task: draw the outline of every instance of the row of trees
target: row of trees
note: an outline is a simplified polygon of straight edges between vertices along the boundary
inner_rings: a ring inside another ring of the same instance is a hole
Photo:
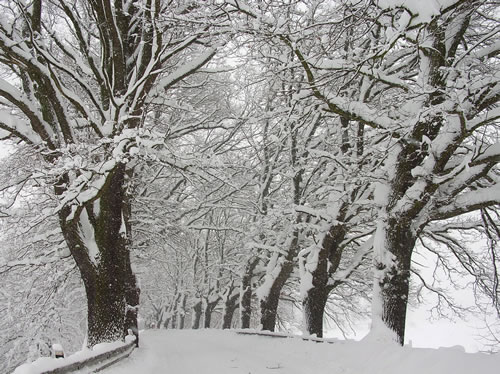
[[[133,267],[139,274],[142,286],[141,301],[155,326],[185,326],[188,313],[193,327],[210,326],[213,309],[222,308],[222,325],[229,328],[233,312],[239,307],[242,327],[249,327],[258,299],[259,325],[268,331],[276,328],[279,299],[301,304],[307,332],[322,336],[325,309],[337,314],[336,323],[347,321],[371,299],[372,331],[403,344],[410,283],[435,293],[441,301],[455,307],[449,296],[423,273],[413,257],[416,247],[452,282],[467,273],[478,295],[486,295],[498,312],[498,164],[500,153],[498,142],[498,29],[494,2],[474,0],[429,1],[426,7],[406,1],[352,1],[246,2],[78,1],[71,5],[55,0],[36,0],[27,4],[15,0],[2,2],[6,16],[0,25],[1,101],[0,128],[30,160],[30,167],[3,181],[5,221],[9,223],[23,201],[41,208],[30,222],[50,227],[75,262],[85,286],[88,314],[88,344],[120,338],[127,328],[136,328],[140,293]],[[488,247],[477,249],[457,235],[485,237]],[[21,198],[20,190],[45,196],[42,202]],[[10,223],[4,231],[18,237],[20,232]],[[30,253],[50,258],[36,245]]]

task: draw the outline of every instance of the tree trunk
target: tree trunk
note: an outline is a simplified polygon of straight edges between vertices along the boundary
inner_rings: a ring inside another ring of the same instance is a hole
[[[283,264],[278,276],[274,281],[268,294],[267,297],[260,299],[261,319],[260,321],[262,330],[275,331],[275,328],[277,312],[281,291],[293,270],[293,261],[285,261]]]
[[[200,299],[193,307],[194,317],[193,315],[192,325],[191,329],[199,329],[200,327],[201,318],[202,314],[202,302]]]
[[[183,293],[182,295],[181,304],[179,312],[179,329],[184,329],[185,325],[186,307],[187,300],[187,296],[186,293]]]
[[[172,321],[171,328],[173,329],[177,329],[178,327],[177,323],[178,319],[177,320],[178,314],[178,308],[179,302],[182,296],[182,293],[177,293],[175,297],[174,302],[172,307],[171,318],[171,323]]]
[[[62,231],[69,248],[82,276],[87,296],[88,310],[88,345],[92,346],[98,343],[114,341],[124,338],[128,329],[132,329],[136,336],[138,345],[137,310],[139,302],[139,290],[136,285],[136,280],[131,268],[125,220],[128,210],[126,206],[127,200],[125,194],[125,165],[119,163],[109,174],[97,200],[78,207],[72,218],[70,206],[63,208],[59,214]]]
[[[382,323],[395,333],[397,343],[404,345],[406,315],[409,291],[410,272],[412,252],[416,241],[416,237],[412,232],[410,225],[401,219],[391,218],[388,222],[386,229],[385,242],[387,249],[393,256],[392,266],[386,267],[381,263],[377,264],[377,268],[383,275],[378,280],[379,295],[381,303]]]
[[[156,329],[160,329],[161,328],[161,324],[163,317],[164,311],[163,313],[163,308],[158,308],[158,309],[155,314],[156,316],[156,322],[155,327]]]
[[[252,295],[252,284],[253,272],[259,260],[257,257],[248,263],[246,267],[245,272],[242,278],[240,292],[240,321],[242,329],[246,329],[250,328],[251,313],[252,311],[251,307]]]
[[[274,331],[275,329],[277,310],[282,289],[292,273],[294,268],[294,259],[297,255],[298,251],[298,231],[294,231],[287,253],[281,265],[281,268],[277,276],[273,279],[268,292],[265,296],[261,298],[260,302],[261,318],[260,322],[262,330]]]
[[[125,323],[124,327],[126,336],[128,333],[129,328],[136,337],[135,343],[137,348],[139,347],[139,343],[138,316],[140,289],[136,285],[136,278],[134,274],[133,276],[132,270],[130,270],[132,282],[128,282],[126,285],[126,300],[127,304],[126,308]]]
[[[318,337],[323,337],[323,325],[324,313],[326,304],[328,297],[329,291],[325,288],[314,287],[309,290],[306,296],[303,301],[304,314],[304,318],[305,326],[307,331],[310,335],[314,335]]]
[[[171,328],[173,329],[177,329],[177,312],[175,309],[172,314],[171,321]]]
[[[204,319],[204,328],[210,328],[211,320],[211,316],[212,312],[207,303],[207,307],[205,308]]]
[[[217,300],[210,302],[207,301],[204,314],[205,315],[204,322],[204,328],[210,328],[212,314],[219,300],[218,298]]]
[[[261,317],[260,321],[262,330],[274,331],[275,329],[277,310],[280,295],[281,287],[273,287],[273,288],[269,294],[265,299],[261,299],[260,304],[261,313]]]
[[[169,309],[166,313],[166,317],[163,323],[163,327],[164,329],[168,329],[170,325],[171,317],[171,315],[170,308]]]
[[[303,300],[304,318],[305,328],[310,335],[315,335],[318,337],[323,337],[323,322],[324,310],[330,293],[336,285],[328,285],[330,276],[338,269],[342,255],[342,250],[340,245],[345,238],[346,230],[345,225],[332,225],[322,241],[321,247],[317,256],[317,267],[311,272],[312,280],[312,287],[306,293]],[[345,213],[347,205],[344,205],[338,219],[342,222],[345,218]]]
[[[230,329],[234,313],[238,306],[237,299],[238,301],[239,295],[237,294],[226,299],[223,318],[223,323],[222,328],[225,329]]]

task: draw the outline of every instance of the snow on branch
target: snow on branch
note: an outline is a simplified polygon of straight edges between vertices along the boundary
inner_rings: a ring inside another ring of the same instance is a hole
[[[188,76],[192,74],[209,61],[215,54],[217,50],[216,48],[209,48],[198,56],[189,62],[183,65],[176,70],[160,80],[155,88],[151,90],[149,96],[154,97],[162,94],[166,90],[171,87],[175,84]]]
[[[496,163],[500,163],[500,143],[498,143],[488,146],[484,152],[469,163],[470,166],[475,166],[481,164],[492,163],[492,162]]]
[[[491,206],[496,206],[500,205],[500,184],[496,184],[490,187],[480,188],[461,193],[452,201],[450,203],[435,209],[431,214],[432,219],[437,220],[441,220],[450,218]]]

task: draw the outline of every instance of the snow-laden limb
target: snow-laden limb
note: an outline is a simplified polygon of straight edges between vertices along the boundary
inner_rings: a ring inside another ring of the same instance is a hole
[[[413,23],[417,24],[426,22],[430,22],[433,18],[442,14],[442,12],[456,5],[460,1],[456,0],[433,0],[416,2],[409,0],[380,0],[377,4],[383,9],[389,9],[402,8],[412,15]]]
[[[432,214],[435,219],[445,219],[454,217],[475,211],[488,207],[494,206],[498,206],[500,198],[500,187],[497,183],[496,185],[489,187],[476,189],[459,194],[456,198],[448,204],[437,208]]]
[[[474,165],[481,163],[488,163],[493,162],[500,163],[500,143],[494,143],[496,144],[487,145],[485,150],[477,157],[475,157],[473,161],[471,162],[473,166]]]
[[[12,133],[27,143],[36,144],[40,143],[41,139],[39,135],[35,132],[32,129],[23,119],[13,114],[8,110],[0,110],[0,128],[5,130],[8,133]]]
[[[366,76],[375,81],[380,82],[390,87],[399,88],[405,91],[409,91],[410,87],[404,79],[396,74],[390,74],[385,71],[390,69],[390,67],[384,68],[367,67],[362,65],[351,63],[349,66],[349,62],[344,59],[329,60],[322,57],[318,62],[310,61],[310,64],[315,68],[323,70],[356,71]]]
[[[16,119],[11,113],[6,110],[2,110],[1,118],[2,128],[7,131],[15,133],[23,139],[33,144],[38,144],[41,142],[49,142],[52,134],[52,129],[38,114],[36,108],[29,98],[11,84],[0,77],[0,96],[12,103],[27,117],[29,122],[20,119]]]
[[[360,266],[365,259],[370,253],[373,249],[375,238],[371,236],[358,248],[357,248],[352,259],[349,260],[348,266],[341,270],[334,273],[330,279],[328,285],[333,285],[341,283],[347,281],[352,275]]]
[[[493,109],[484,111],[484,113],[480,113],[476,115],[473,119],[467,122],[467,130],[471,132],[496,121],[500,118],[500,107],[494,107]]]
[[[283,257],[279,256],[279,252],[276,251],[272,253],[270,258],[266,266],[266,274],[263,283],[257,288],[256,293],[257,297],[261,300],[265,300],[269,295],[271,288],[278,276],[280,272],[283,265],[284,259]]]
[[[150,92],[150,96],[160,95],[166,90],[167,90],[172,86],[203,66],[214,56],[216,52],[216,48],[209,48],[203,53],[179,68],[165,77],[159,80],[158,84],[154,90]],[[190,44],[196,40],[194,37],[190,42],[191,43],[186,43],[186,46]]]

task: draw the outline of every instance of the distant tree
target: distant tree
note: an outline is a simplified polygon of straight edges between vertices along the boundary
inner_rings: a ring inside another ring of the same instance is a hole
[[[264,66],[260,69],[268,78],[267,101],[260,110],[271,118],[262,117],[262,131],[254,142],[262,147],[258,154],[263,182],[260,191],[266,193],[265,206],[269,205],[277,225],[269,228],[267,242],[261,240],[264,255],[272,247],[276,248],[263,262],[269,264],[258,292],[262,300],[262,325],[264,329],[274,329],[277,307],[282,287],[297,268],[297,258],[300,264],[301,287],[306,329],[312,334],[322,336],[325,306],[330,293],[353,274],[368,259],[369,245],[362,248],[363,253],[356,256],[344,253],[354,251],[374,230],[364,223],[373,219],[365,213],[373,207],[356,201],[368,201],[372,190],[368,178],[363,178],[363,169],[369,170],[380,160],[370,161],[371,148],[364,145],[364,124],[330,113],[310,95],[308,79],[314,75],[304,62],[304,56],[325,57],[327,51],[337,58],[344,58],[364,39],[352,34],[358,17],[354,15],[346,16],[348,8],[335,3],[305,1],[280,7],[266,6],[251,2],[252,7],[235,2],[228,2],[248,18],[260,21],[242,22],[242,28],[255,35],[253,42],[261,46],[253,57]],[[335,72],[325,82],[334,83],[341,94],[352,98],[364,96],[358,91],[361,79]],[[271,242],[272,232],[293,232],[291,244]],[[367,31],[360,26],[359,35]],[[261,222],[267,222],[264,214]]]

